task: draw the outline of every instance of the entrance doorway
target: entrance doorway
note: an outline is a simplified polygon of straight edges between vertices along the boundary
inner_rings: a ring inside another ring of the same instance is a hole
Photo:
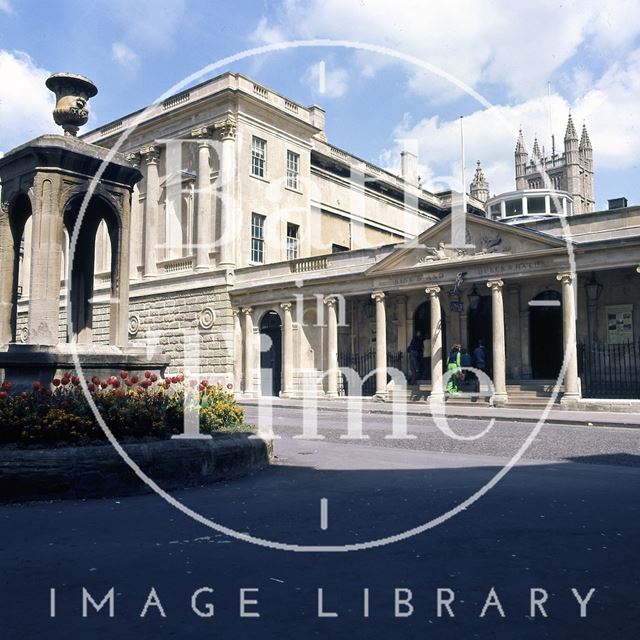
[[[493,351],[492,346],[493,329],[492,324],[492,300],[491,296],[479,296],[477,306],[473,309],[469,308],[468,316],[467,345],[463,345],[471,355],[473,351],[478,345],[480,340],[484,340],[486,359],[487,357],[487,373],[491,376],[492,366],[492,355]]]
[[[564,346],[563,339],[563,326],[561,300],[561,294],[555,291],[547,290],[539,294],[531,301],[529,313],[530,333],[530,356],[533,379],[556,379],[562,366]]]
[[[261,391],[262,395],[267,396],[279,396],[281,388],[282,354],[281,320],[279,315],[274,311],[269,311],[262,318],[260,324],[260,345]]]
[[[414,312],[413,323],[414,329],[413,338],[419,333],[423,340],[423,351],[420,358],[420,369],[417,376],[419,380],[431,380],[431,301],[425,301],[418,306]],[[448,346],[446,336],[446,317],[444,312],[441,308],[442,326],[442,355],[443,365],[446,361],[448,352]]]

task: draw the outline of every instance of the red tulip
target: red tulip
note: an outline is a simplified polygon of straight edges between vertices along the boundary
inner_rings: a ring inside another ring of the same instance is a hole
[[[116,378],[115,378],[111,381],[111,385],[115,388],[121,387],[120,386],[120,381]]]
[[[131,379],[125,379],[125,384],[129,387],[133,386],[133,383]]]
[[[95,384],[95,385],[99,385],[101,381],[99,377],[95,375],[91,377],[91,382]]]
[[[0,391],[0,400],[5,400],[8,396],[7,392],[5,391]]]
[[[128,372],[123,370],[123,371],[120,372],[120,376],[122,379],[126,379],[128,376]]]
[[[102,381],[101,383],[100,381],[100,386],[102,389],[106,389],[108,385],[106,381]]]
[[[228,383],[226,386],[226,388],[230,390],[233,389],[233,385],[232,383]]]
[[[36,391],[37,391],[41,388],[41,384],[38,382],[33,382],[32,384],[32,388]]]
[[[149,371],[145,371],[144,373],[144,377],[148,379],[151,377],[152,373]]]
[[[151,382],[156,382],[158,379],[158,377],[154,372],[150,377]]]
[[[74,386],[78,386],[80,384],[80,380],[78,376],[73,376],[71,379],[71,381]]]
[[[93,393],[95,389],[95,385],[91,382],[89,383],[88,383],[87,387],[89,391],[89,392]]]
[[[8,381],[4,381],[2,384],[1,388],[6,391],[7,391],[12,387],[12,383]]]
[[[70,379],[66,374],[62,377],[61,382],[62,386],[66,386],[70,383]]]
[[[59,386],[61,382],[60,379],[56,378],[55,377],[52,381],[53,386],[57,387]]]

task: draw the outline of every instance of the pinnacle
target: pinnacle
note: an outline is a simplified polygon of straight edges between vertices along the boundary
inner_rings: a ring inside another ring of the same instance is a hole
[[[566,131],[565,134],[565,140],[573,139],[577,140],[578,138],[571,114],[569,113]]]

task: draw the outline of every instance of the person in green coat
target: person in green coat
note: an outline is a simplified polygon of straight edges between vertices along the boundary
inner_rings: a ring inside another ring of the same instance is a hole
[[[458,344],[454,344],[449,355],[447,370],[451,372],[451,375],[447,383],[447,392],[450,394],[455,394],[459,392],[459,389],[457,373],[461,366],[461,351],[462,347]]]

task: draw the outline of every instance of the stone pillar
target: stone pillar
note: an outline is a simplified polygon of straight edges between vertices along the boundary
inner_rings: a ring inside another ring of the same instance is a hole
[[[31,275],[28,324],[29,330],[29,342],[33,344],[48,345],[56,345],[58,341],[60,302],[60,271],[61,267],[63,234],[57,195],[58,189],[54,187],[53,180],[57,182],[58,178],[53,176],[37,181],[34,190],[37,194],[33,211],[31,259]]]
[[[283,388],[280,395],[286,397],[291,394],[293,387],[293,326],[291,310],[293,304],[288,302],[280,305],[283,311],[283,331],[282,350]]]
[[[387,392],[387,358],[386,313],[384,300],[385,296],[384,292],[377,291],[371,294],[371,298],[375,301],[376,313],[376,397],[381,398],[386,398]]]
[[[439,297],[440,287],[436,286],[426,287],[425,291],[430,298],[431,314],[431,363],[432,367],[431,380],[431,393],[429,398],[429,402],[434,403],[443,403],[444,401],[442,353],[443,349],[442,336],[442,318],[440,301]]]
[[[144,238],[143,277],[148,278],[154,277],[157,273],[157,257],[158,235],[158,207],[160,194],[158,164],[160,152],[158,146],[147,146],[140,151],[146,162],[146,191],[143,234]]]
[[[118,259],[114,262],[115,268],[111,275],[110,324],[110,343],[124,349],[128,346],[129,303],[130,261],[130,233],[131,211],[128,197],[123,203],[121,213],[122,222],[116,248]]]
[[[208,127],[201,127],[191,131],[191,136],[197,139],[198,147],[197,196],[196,221],[196,252],[195,269],[199,271],[209,269],[209,252],[211,244],[211,234],[212,220],[210,202],[211,202],[210,159],[210,131]]]
[[[493,380],[495,391],[492,401],[494,406],[501,406],[507,403],[506,382],[505,330],[504,317],[504,309],[502,291],[503,281],[499,279],[488,280],[487,285],[491,290],[492,294],[493,350]]]
[[[236,255],[235,247],[237,231],[236,191],[235,193],[236,176],[236,119],[230,115],[222,120],[215,123],[215,130],[219,133],[222,147],[221,151],[219,175],[219,195],[221,202],[220,236],[219,266],[234,268],[236,264]]]
[[[331,296],[324,299],[324,302],[327,308],[327,391],[326,395],[330,397],[337,397],[338,393],[338,366],[337,349],[338,345],[337,314],[336,308],[337,302],[337,298]]]
[[[242,388],[242,377],[243,347],[242,330],[240,313],[240,309],[232,309],[233,319],[233,328],[234,350],[233,357],[234,391],[240,392]]]
[[[576,309],[575,298],[574,275],[569,272],[558,273],[557,278],[562,284],[563,331],[566,367],[564,379],[564,394],[561,400],[561,404],[575,405],[580,396],[580,390],[577,365],[576,322]]]
[[[500,216],[502,219],[506,218],[506,204],[505,200],[502,200],[500,203]]]
[[[130,258],[129,277],[130,281],[138,280],[139,275],[138,270],[138,266],[141,262],[142,226],[142,219],[140,207],[140,196],[139,183],[136,183],[133,188],[131,207],[130,230]],[[140,169],[141,157],[140,153],[130,153],[126,157],[129,162],[136,168]]]
[[[13,339],[11,322],[13,307],[14,271],[17,267],[15,258],[14,241],[9,220],[9,212],[10,208],[8,203],[0,203],[0,346],[10,343]]]
[[[246,395],[251,395],[255,392],[254,385],[254,335],[252,313],[253,309],[250,307],[246,307],[241,310],[244,316],[243,353],[243,362],[244,384],[243,390]]]
[[[551,202],[550,195],[545,195],[545,212],[546,214],[550,214],[551,212]]]
[[[528,215],[528,201],[526,196],[523,196],[522,199],[522,215]]]

